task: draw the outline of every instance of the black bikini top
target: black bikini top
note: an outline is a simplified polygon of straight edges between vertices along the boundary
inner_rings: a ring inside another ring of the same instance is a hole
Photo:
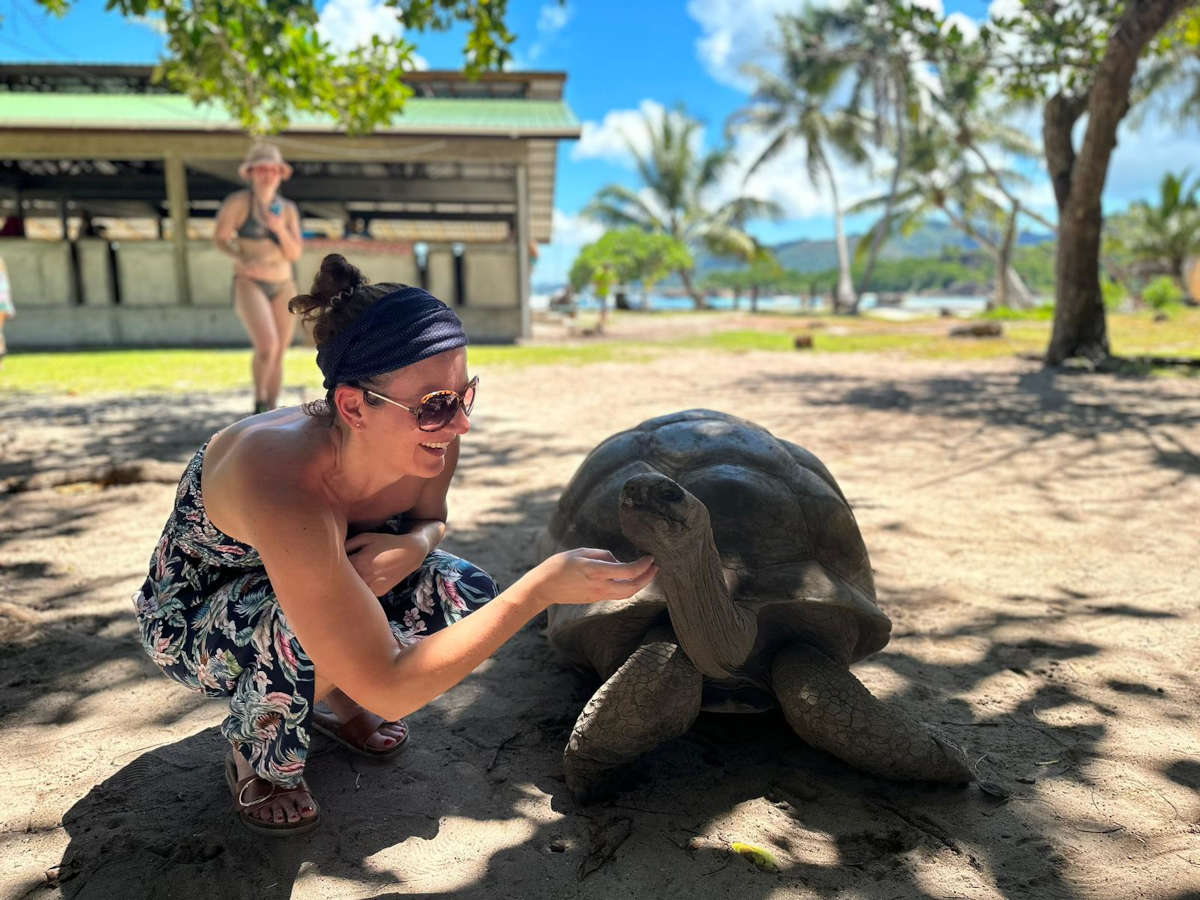
[[[279,245],[278,236],[267,227],[256,215],[257,205],[255,198],[251,192],[250,201],[250,210],[247,217],[237,230],[237,236],[248,239],[270,240]],[[282,212],[285,200],[277,194],[271,206]]]

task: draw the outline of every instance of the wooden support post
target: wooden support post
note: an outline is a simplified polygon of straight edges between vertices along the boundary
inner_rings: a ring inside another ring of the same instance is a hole
[[[524,338],[530,337],[532,332],[532,320],[530,302],[530,290],[531,282],[529,244],[531,237],[528,185],[528,165],[520,162],[516,168],[516,200],[515,235],[518,258],[518,290],[517,294],[520,306],[520,335]]]
[[[166,186],[168,206],[173,228],[174,264],[177,297],[179,305],[191,305],[191,300],[187,250],[188,242],[187,230],[189,210],[189,205],[185,166],[182,157],[175,153],[171,153],[164,157]]]

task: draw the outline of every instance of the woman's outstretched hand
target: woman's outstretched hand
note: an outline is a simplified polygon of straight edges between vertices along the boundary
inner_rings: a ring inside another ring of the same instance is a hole
[[[650,555],[628,563],[622,563],[608,550],[580,548],[559,553],[549,557],[520,579],[528,583],[528,590],[537,598],[539,607],[544,608],[552,604],[583,604],[628,598],[650,583],[658,572],[658,567]]]

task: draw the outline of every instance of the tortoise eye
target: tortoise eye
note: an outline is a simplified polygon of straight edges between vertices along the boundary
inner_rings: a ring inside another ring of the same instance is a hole
[[[669,502],[677,502],[683,499],[684,495],[682,489],[677,485],[673,483],[668,485],[664,485],[660,490],[659,495],[662,500]]]

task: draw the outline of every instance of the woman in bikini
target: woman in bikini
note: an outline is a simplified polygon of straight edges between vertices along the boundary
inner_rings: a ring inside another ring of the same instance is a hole
[[[371,756],[388,755],[403,746],[409,733],[401,720],[463,679],[521,627],[551,603],[585,603],[629,597],[651,581],[657,570],[649,558],[621,564],[608,551],[579,549],[551,556],[502,592],[481,568],[437,548],[446,530],[447,494],[478,387],[467,368],[466,336],[454,312],[420,288],[368,283],[341,256],[326,256],[309,294],[294,298],[291,308],[312,322],[327,397],[305,408],[285,408],[240,420],[214,435],[186,467],[169,520],[151,559],[149,576],[134,598],[144,649],[168,676],[208,695],[230,698],[230,713],[220,728],[232,746],[225,772],[242,824],[269,835],[295,834],[316,827],[319,810],[303,779],[311,730],[321,730],[350,749]]]
[[[226,197],[217,215],[214,242],[218,248],[234,258],[233,305],[253,344],[252,374],[255,386],[255,414],[275,408],[281,386],[283,357],[292,340],[294,322],[287,305],[296,292],[293,276],[293,263],[299,259],[303,247],[297,206],[278,194],[278,186],[292,174],[292,169],[283,159],[277,147],[261,142],[250,149],[238,173],[251,186]]]

